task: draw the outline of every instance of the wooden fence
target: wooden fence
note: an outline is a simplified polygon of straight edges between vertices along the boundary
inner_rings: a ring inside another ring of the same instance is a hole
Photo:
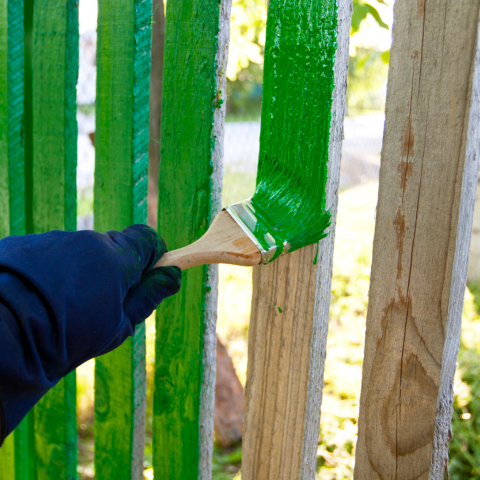
[[[480,147],[480,51],[478,35],[480,0],[396,0],[368,315],[355,475],[356,479],[442,479],[447,465],[455,365],[457,355]],[[76,83],[78,68],[78,1],[0,0],[0,235],[33,233],[56,229],[76,229]],[[254,290],[250,328],[242,480],[314,479],[315,474],[331,286],[334,229],[319,245],[317,263],[313,245],[254,270]],[[159,179],[159,225],[170,249],[186,245],[203,234],[220,206],[226,78],[231,0],[168,0],[164,71],[161,159]],[[304,154],[313,143],[329,155],[326,207],[336,214],[347,75],[351,0],[270,0],[264,77],[272,87],[263,101],[261,158],[264,163],[275,148],[295,160],[307,175],[314,175],[317,157]],[[97,59],[95,229],[103,231],[146,221],[148,162],[148,99],[150,62],[151,4],[148,0],[99,0]],[[157,480],[210,479],[212,458],[217,268],[209,265],[185,272],[181,293],[163,303],[157,312],[154,411],[154,470]],[[146,404],[145,331],[142,326],[121,348],[96,360],[95,383],[95,459],[96,479],[142,479]],[[43,398],[0,449],[0,480],[76,479],[75,372],[71,374]],[[278,63],[283,54],[290,60],[287,70]],[[333,93],[319,88],[334,81]]]

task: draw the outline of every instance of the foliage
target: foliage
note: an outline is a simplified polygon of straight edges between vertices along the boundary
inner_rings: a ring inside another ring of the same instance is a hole
[[[360,28],[361,24],[366,18],[370,14],[374,18],[378,25],[382,28],[388,29],[388,25],[383,21],[377,9],[370,4],[366,3],[362,0],[353,0],[353,11],[352,16],[351,35],[354,35]],[[382,0],[376,0],[379,4],[388,5]]]
[[[386,82],[388,70],[389,51],[384,52],[380,52],[370,49],[356,48],[356,54],[349,57],[348,85],[347,96],[347,115],[358,115],[368,111],[384,111],[386,92]]]
[[[229,56],[227,71],[227,76],[230,81],[235,81],[241,71],[249,68],[251,64],[263,66],[267,12],[267,2],[264,0],[234,0],[232,4]]]
[[[386,86],[389,58],[389,50],[381,51],[375,48],[355,45],[356,41],[352,39],[351,44],[349,62],[347,98],[347,115],[354,115],[362,114],[368,111],[383,111],[385,106]],[[378,26],[385,29],[389,28],[373,5],[362,0],[354,0],[351,29],[351,37],[361,30],[362,24],[370,14]],[[387,5],[384,0],[374,0],[380,4]]]
[[[264,52],[267,14],[267,0],[233,0],[229,58],[227,72],[227,121],[238,121],[259,120],[261,109]],[[349,91],[347,96],[348,114],[360,114],[370,110],[380,111],[384,109],[385,90],[389,57],[389,51],[379,51],[374,49],[352,48],[350,53],[349,72]],[[359,0],[354,0],[351,32],[352,36],[361,30],[366,18],[371,16],[379,27],[388,29],[376,7],[380,4],[387,5],[384,0],[373,0],[369,3]]]
[[[480,282],[471,283],[466,292],[462,329],[462,337],[459,355],[457,376],[455,384],[455,396],[452,429],[453,434],[450,446],[450,452],[449,473],[452,480],[480,480],[480,446],[478,441],[480,434],[480,290]]]
[[[227,120],[258,120],[260,116],[263,76],[263,68],[267,10],[267,2],[263,0],[233,0],[228,64],[227,71]]]

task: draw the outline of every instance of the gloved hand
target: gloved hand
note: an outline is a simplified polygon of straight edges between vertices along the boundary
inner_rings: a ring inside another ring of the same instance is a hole
[[[8,435],[42,396],[64,376],[89,359],[113,350],[134,333],[135,326],[144,321],[165,298],[179,292],[182,271],[177,267],[152,268],[166,251],[165,243],[154,230],[144,225],[134,225],[120,232],[112,231],[103,234],[91,231],[68,232],[54,231],[39,235],[13,236],[0,240],[0,397],[4,412],[4,435]]]

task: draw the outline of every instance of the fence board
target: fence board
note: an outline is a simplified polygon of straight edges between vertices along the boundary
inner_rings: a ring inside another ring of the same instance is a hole
[[[478,0],[445,0],[430,8],[426,2],[413,3],[407,0],[397,0],[389,73],[385,131],[382,156],[368,313],[355,475],[359,479],[394,478],[443,479],[447,463],[453,399],[453,379],[460,335],[460,327],[478,167],[480,60],[476,51],[480,4]]]
[[[323,381],[323,365],[329,309],[334,236],[332,232],[327,239],[320,242],[318,258],[322,264],[318,269],[314,262],[317,247],[313,245],[278,259],[270,265],[255,268],[249,339],[242,479],[314,479]],[[338,187],[341,144],[343,132],[351,7],[350,1],[306,2],[300,3],[292,1],[282,2],[272,0],[269,6],[260,146],[260,169],[269,169],[273,162],[288,162],[310,179],[317,179],[319,186],[327,173],[324,161],[328,158],[327,208],[331,209],[335,221]],[[319,213],[326,205],[318,205]]]
[[[94,210],[95,230],[106,231],[111,229],[120,230],[134,223],[146,223],[148,176],[148,109],[150,62],[151,4],[150,0],[100,0],[98,19],[97,68],[96,131],[95,144],[96,156]],[[95,378],[95,466],[97,478],[126,479],[142,479],[145,433],[146,383],[145,360],[145,328],[143,324],[136,328],[135,335],[113,352],[96,359]]]
[[[60,5],[46,0],[36,0],[34,8],[31,65],[32,83],[30,88],[32,93],[31,111],[26,111],[25,116],[31,118],[31,131],[32,145],[27,154],[31,154],[33,193],[31,220],[34,234],[54,229],[76,230],[76,183],[75,179],[77,134],[76,117],[76,82],[78,70],[78,7],[75,0],[68,0]],[[64,379],[38,403],[35,409],[35,457],[36,476],[38,480],[56,478],[75,479],[77,452],[76,444],[75,372]]]
[[[170,249],[184,246],[200,237],[206,230],[213,216],[220,207],[221,164],[223,153],[223,124],[225,112],[225,81],[231,0],[195,1],[190,2],[172,1],[167,3],[167,22],[166,31],[160,173],[159,178],[159,204],[158,228]],[[213,404],[215,369],[215,336],[217,289],[217,266],[193,268],[184,272],[181,293],[163,303],[157,313],[156,362],[154,408],[154,471],[156,476],[166,480],[210,478],[213,435]]]
[[[0,4],[0,168],[0,237],[12,234],[20,235],[25,233],[25,164],[22,120],[24,115],[24,2],[20,0],[3,0]],[[34,479],[33,412],[27,416],[5,442],[5,446],[0,451],[0,480],[30,480]]]

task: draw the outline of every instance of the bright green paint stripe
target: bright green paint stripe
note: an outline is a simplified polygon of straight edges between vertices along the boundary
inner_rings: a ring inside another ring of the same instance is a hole
[[[272,166],[278,162],[291,167],[310,183],[310,194],[320,213],[324,209],[332,99],[334,84],[334,64],[337,30],[337,0],[310,0],[299,2],[295,0],[270,0],[265,55],[259,163],[257,183],[268,174]]]
[[[97,55],[96,150],[94,217],[96,231],[106,231],[112,229],[120,230],[134,223],[146,223],[146,200],[148,181],[148,125],[151,18],[151,2],[140,0],[99,0]],[[118,349],[96,360],[95,385],[95,459],[96,478],[104,479],[127,480],[139,474],[143,467],[144,424],[146,391],[145,368],[145,331],[143,325],[138,327],[133,338],[129,339]]]
[[[32,128],[31,137],[33,195],[32,216],[33,232],[38,233],[54,229],[74,230],[76,221],[76,185],[75,180],[77,135],[76,118],[76,81],[78,70],[78,6],[76,0],[68,0],[60,4],[46,0],[35,0],[33,24],[33,40],[31,60],[32,87]],[[75,373],[71,373],[41,400],[35,408],[36,480],[50,480],[54,478],[75,479],[77,458],[76,431]]]
[[[206,230],[210,222],[212,173],[213,167],[211,156],[213,142],[212,131],[216,87],[215,58],[219,25],[219,0],[192,0],[188,2],[168,0],[167,10],[163,98],[162,102],[161,161],[159,177],[159,232],[165,239],[169,249],[182,247],[198,239]],[[164,301],[157,311],[155,391],[154,400],[154,476],[163,480],[192,480],[197,478],[199,467],[199,447],[201,427],[199,423],[202,370],[202,355],[205,314],[205,288],[207,272],[206,267],[197,267],[183,272],[182,289],[177,295]]]

